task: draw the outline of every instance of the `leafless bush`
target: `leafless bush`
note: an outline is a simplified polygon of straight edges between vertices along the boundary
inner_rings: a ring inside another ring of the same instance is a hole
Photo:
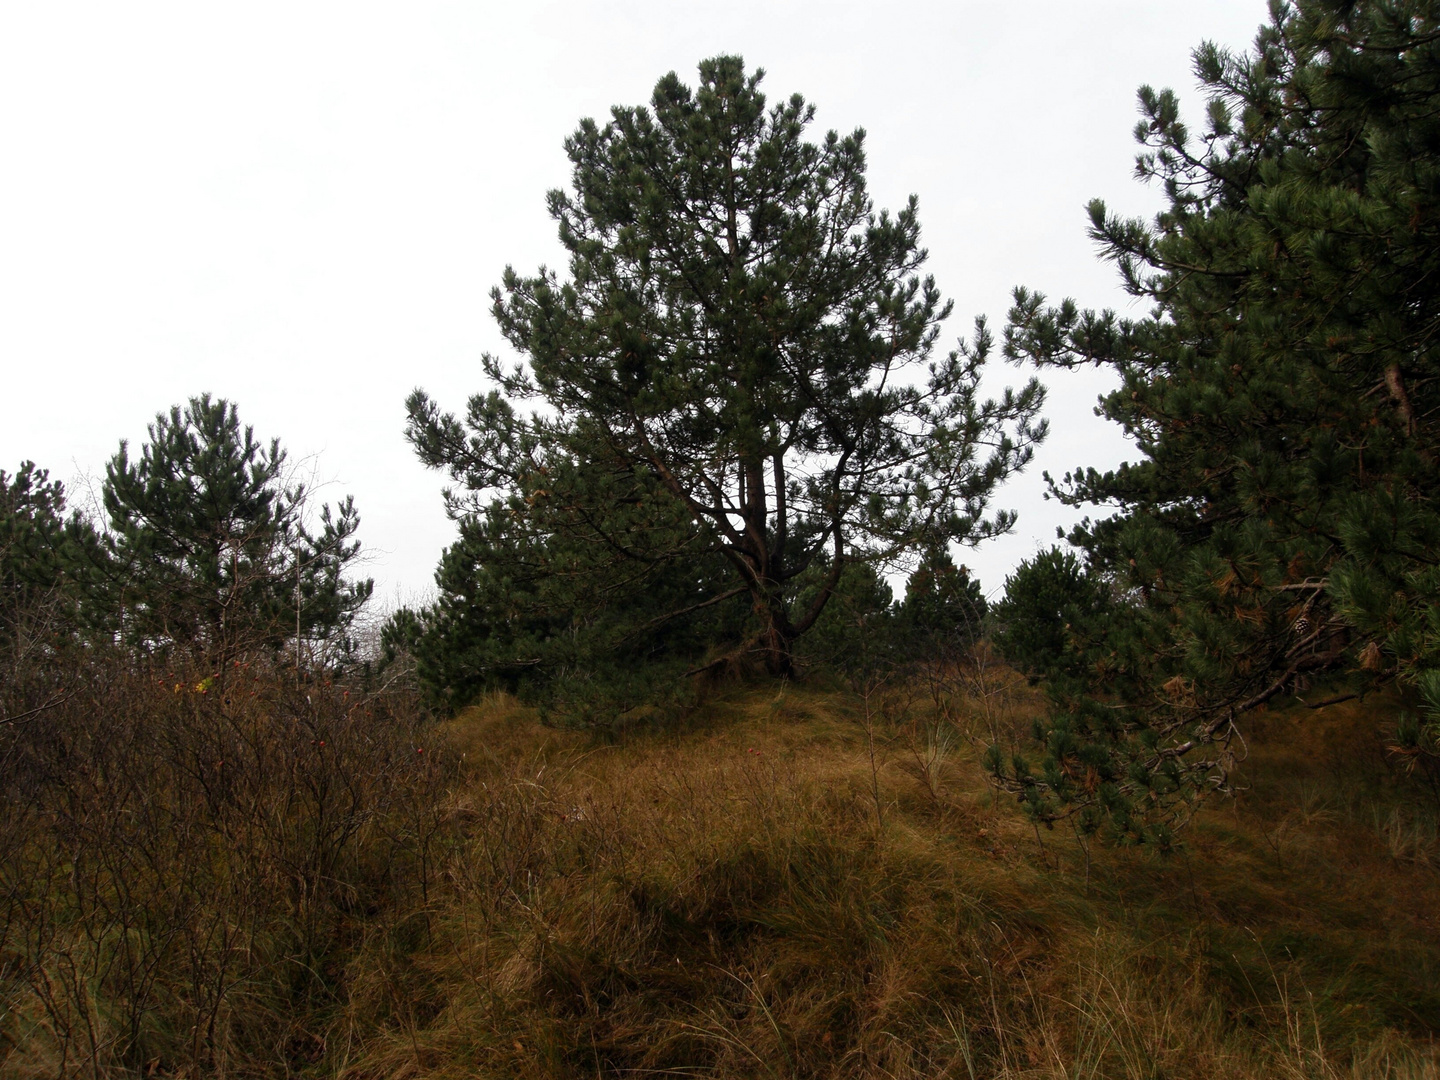
[[[0,990],[5,1002],[0,1048],[54,1075],[120,1075],[145,1072],[281,1072],[320,1052],[303,1019],[345,998],[345,951],[360,934],[359,923],[382,907],[424,905],[443,828],[445,764],[427,740],[425,717],[408,695],[370,692],[318,677],[297,684],[293,672],[237,661],[224,671],[144,668],[93,649],[77,657],[65,696],[27,723],[0,726]]]

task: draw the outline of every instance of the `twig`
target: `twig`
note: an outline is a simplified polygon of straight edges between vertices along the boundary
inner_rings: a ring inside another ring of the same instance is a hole
[[[1356,699],[1361,696],[1357,693],[1351,692],[1332,697],[1326,700],[1313,704],[1307,702],[1297,697],[1301,704],[1312,710],[1322,708],[1347,701]]]
[[[65,702],[74,696],[74,692],[63,693],[50,701],[14,716],[8,716],[0,717],[0,724],[6,724],[17,726],[28,722],[40,714]]]

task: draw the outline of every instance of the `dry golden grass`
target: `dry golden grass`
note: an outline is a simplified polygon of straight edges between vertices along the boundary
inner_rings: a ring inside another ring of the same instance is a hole
[[[1434,822],[1383,784],[1373,705],[1267,717],[1256,736],[1242,797],[1208,811],[1192,825],[1180,856],[1082,848],[1059,830],[1038,836],[1009,802],[992,797],[963,734],[1020,725],[1037,705],[1023,689],[945,703],[959,734],[933,726],[931,702],[887,697],[868,712],[847,692],[792,686],[722,690],[680,731],[631,730],[610,743],[542,727],[514,701],[496,697],[447,724],[446,741],[461,765],[450,800],[456,833],[427,906],[374,918],[347,974],[348,1000],[330,1024],[321,1072],[350,1078],[652,1076],[767,1077],[1440,1077],[1432,1040],[1440,1022],[1440,880],[1432,863]]]

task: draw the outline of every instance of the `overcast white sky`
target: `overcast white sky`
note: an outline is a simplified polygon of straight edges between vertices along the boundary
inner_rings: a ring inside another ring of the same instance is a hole
[[[1093,305],[1130,305],[1086,237],[1085,202],[1096,195],[1131,213],[1153,213],[1159,197],[1132,180],[1135,89],[1143,82],[1181,90],[1200,120],[1188,53],[1204,39],[1244,49],[1265,16],[1264,0],[1032,0],[1026,3],[665,2],[399,3],[16,3],[0,6],[0,468],[31,458],[64,480],[98,478],[122,436],[138,443],[154,413],[203,390],[233,399],[260,436],[280,436],[295,458],[315,456],[329,496],[355,494],[382,604],[428,591],[438,554],[454,532],[438,500],[443,481],[417,464],[402,437],[404,396],[417,384],[454,409],[481,386],[478,355],[505,349],[488,313],[487,294],[508,262],[523,270],[562,262],[543,194],[569,180],[561,143],[584,115],[604,118],[610,105],[645,103],[658,76],[675,69],[692,84],[698,59],[731,52],[764,69],[771,100],[798,90],[818,106],[817,130],[867,128],[871,187],[878,206],[895,207],[917,192],[931,270],[956,305],[953,334],[968,333],[973,315],[986,312],[998,332],[1017,283]],[[989,590],[1070,517],[1042,498],[1041,470],[1119,461],[1125,444],[1091,412],[1105,379],[1090,374],[1050,378],[1052,436],[1029,473],[1000,492],[999,504],[1020,510],[1016,533],[963,556]],[[997,363],[995,385],[1026,376]]]

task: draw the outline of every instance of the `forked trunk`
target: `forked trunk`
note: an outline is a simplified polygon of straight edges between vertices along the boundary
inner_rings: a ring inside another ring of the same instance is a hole
[[[794,668],[791,640],[772,624],[763,633],[760,640],[760,646],[763,652],[765,667],[768,674],[775,677],[785,677],[793,674]]]
[[[763,625],[757,641],[757,647],[762,656],[767,674],[776,677],[788,677],[794,673],[793,644],[796,637],[783,601],[779,597],[757,598],[755,611]]]

